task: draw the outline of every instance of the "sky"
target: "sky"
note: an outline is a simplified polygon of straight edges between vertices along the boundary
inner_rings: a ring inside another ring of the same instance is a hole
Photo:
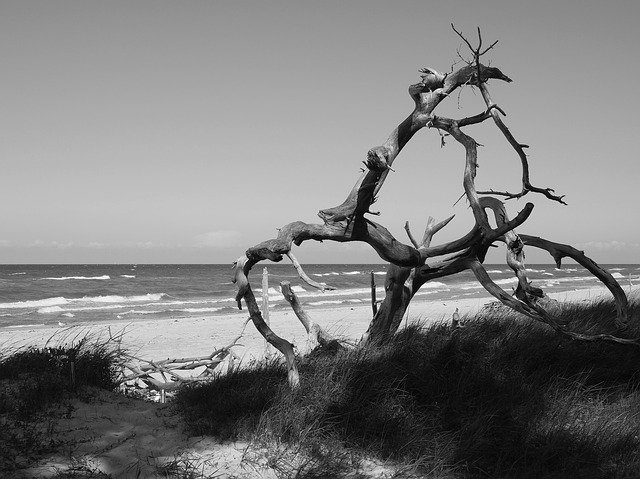
[[[500,40],[485,60],[512,78],[514,83],[489,83],[493,98],[508,114],[504,120],[519,141],[528,144],[532,183],[566,195],[567,207],[534,194],[506,203],[512,217],[530,200],[536,205],[529,220],[516,231],[576,246],[600,263],[640,263],[640,211],[637,192],[640,168],[635,142],[640,131],[637,48],[640,43],[640,1],[392,1],[119,1],[4,1],[0,1],[0,210],[0,263],[231,263],[249,247],[277,235],[277,228],[293,221],[319,222],[316,211],[341,204],[356,180],[368,149],[381,144],[414,107],[406,88],[419,80],[418,69],[427,66],[446,73],[465,51],[450,23],[473,38],[479,26],[486,42]],[[401,152],[375,206],[382,214],[375,219],[405,243],[404,222],[409,221],[415,234],[420,235],[430,215],[439,220],[456,213],[455,219],[434,238],[434,244],[455,239],[470,230],[474,220],[464,200],[453,206],[461,194],[465,151],[450,138],[442,149],[437,131],[422,129]],[[479,150],[478,188],[519,190],[520,162],[492,122],[465,129],[483,146]],[[382,262],[368,245],[306,242],[294,251],[302,263]],[[483,99],[469,87],[439,105],[436,114],[459,118],[484,111]],[[551,262],[548,254],[527,249],[528,263]],[[504,262],[504,246],[491,251],[488,262]]]

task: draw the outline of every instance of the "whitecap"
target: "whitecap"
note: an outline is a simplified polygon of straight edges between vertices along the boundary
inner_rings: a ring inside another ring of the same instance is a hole
[[[53,297],[51,298],[41,299],[7,303],[0,303],[0,309],[34,308],[52,306],[68,304],[68,300],[63,297]]]
[[[15,272],[13,273],[8,274],[10,275],[25,275],[28,273],[24,272]]]
[[[626,277],[621,274],[622,273],[616,272],[612,274],[612,277],[615,278],[619,279],[623,279]]]
[[[502,273],[502,271],[500,270],[488,270],[487,273]]]
[[[112,304],[138,302],[151,301],[157,301],[166,295],[163,293],[150,293],[145,295],[129,296],[110,295],[104,296],[85,297],[72,299],[68,299],[64,297],[57,297],[8,303],[0,303],[0,309],[47,308],[45,307],[75,305],[84,306],[86,310],[90,304]]]
[[[122,274],[124,275],[120,275],[121,277],[126,278],[134,278],[137,276],[133,275],[128,275]]]
[[[325,300],[323,301],[319,301],[306,303],[311,306],[315,306],[331,304],[343,304],[343,301],[341,300]]]
[[[449,286],[441,282],[435,281],[431,281],[426,283],[421,287],[423,288],[427,288],[431,289],[444,287],[447,288]]]
[[[359,271],[352,271],[350,272],[345,272],[342,274],[347,275],[356,275],[363,274]]]
[[[144,295],[128,296],[112,295],[102,296],[88,297],[84,297],[74,301],[92,302],[99,303],[109,303],[130,302],[153,301],[157,301],[166,296],[166,293],[149,293]]]
[[[414,295],[416,296],[420,295],[420,296],[436,294],[437,293],[450,291],[450,289],[446,288],[444,289],[438,289],[427,291],[420,290]]]
[[[225,308],[219,307],[213,307],[211,308],[187,308],[175,310],[170,310],[173,311],[181,312],[194,313],[215,312]]]
[[[107,280],[111,279],[110,276],[106,275],[101,275],[103,276],[96,276],[92,277],[80,276],[58,277],[50,277],[40,278],[43,280],[58,280],[56,281],[65,280]]]
[[[518,279],[514,278],[508,278],[506,279],[502,279],[494,281],[497,284],[509,284],[516,283]]]
[[[38,308],[37,312],[42,314],[57,313],[61,312],[64,310],[59,306],[50,306],[48,307]]]

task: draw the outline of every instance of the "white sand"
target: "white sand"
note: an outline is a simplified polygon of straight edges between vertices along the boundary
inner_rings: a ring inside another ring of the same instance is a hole
[[[68,338],[90,332],[107,337],[124,329],[123,346],[139,357],[150,360],[208,355],[217,348],[228,345],[240,332],[247,317],[246,311],[240,311],[236,314],[210,317],[152,320],[142,320],[129,323],[122,322],[102,323],[79,323],[71,329],[67,327],[44,326],[24,328],[6,328],[1,331],[0,349],[4,350],[31,345],[42,346],[53,337],[51,344],[58,344],[61,338]],[[348,340],[357,341],[365,333],[372,315],[370,305],[355,305],[338,308],[308,310],[311,317],[326,330],[334,335]],[[495,298],[486,297],[445,301],[428,301],[416,299],[411,303],[405,322],[421,321],[426,322],[449,321],[457,307],[461,315],[472,315]],[[274,332],[295,344],[301,352],[306,348],[306,335],[304,329],[291,310],[271,311],[271,326]],[[235,352],[246,361],[264,356],[265,342],[250,322]],[[588,289],[551,294],[550,296],[560,301],[572,301],[591,300],[611,295],[605,288]]]

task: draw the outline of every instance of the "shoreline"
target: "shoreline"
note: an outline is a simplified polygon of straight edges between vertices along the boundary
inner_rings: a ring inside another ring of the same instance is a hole
[[[221,347],[227,346],[239,335],[248,316],[246,310],[235,313],[211,317],[199,317],[172,319],[151,319],[125,323],[102,322],[92,323],[84,322],[68,327],[45,325],[26,328],[5,328],[1,329],[0,350],[4,353],[31,346],[42,347],[47,343],[57,345],[90,334],[102,339],[122,333],[122,346],[136,356],[150,360],[189,356],[204,356]],[[307,310],[312,319],[332,335],[351,341],[358,341],[366,331],[372,316],[371,306],[367,304],[355,304],[341,307],[311,308]],[[404,319],[404,324],[419,321],[427,323],[450,320],[457,307],[461,317],[475,315],[485,304],[496,301],[492,296],[434,301],[413,300]],[[275,333],[293,343],[302,354],[308,350],[306,332],[291,309],[270,310],[272,328]],[[247,324],[242,337],[234,351],[246,362],[264,357],[266,348],[265,341],[252,324]],[[575,302],[611,298],[610,293],[605,287],[550,293],[550,297],[561,302]]]

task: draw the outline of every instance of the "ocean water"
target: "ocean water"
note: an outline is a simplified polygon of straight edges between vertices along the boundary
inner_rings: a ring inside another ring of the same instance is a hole
[[[0,265],[0,328],[16,328],[44,324],[70,325],[97,321],[128,322],[150,318],[214,317],[238,311],[234,299],[236,288],[232,281],[231,265],[142,265]],[[304,265],[305,271],[312,279],[336,287],[335,291],[321,292],[302,282],[291,264],[260,263],[254,267],[250,278],[253,289],[260,303],[263,266],[268,266],[270,307],[276,310],[289,307],[279,291],[279,281],[289,280],[305,308],[336,307],[370,303],[370,276],[373,271],[377,287],[377,299],[383,299],[386,266],[382,264],[338,264]],[[528,265],[528,278],[548,293],[598,287],[602,284],[579,265],[569,264],[558,270],[554,265]],[[489,296],[469,271],[426,283],[417,294],[413,301],[435,301]],[[640,283],[640,265],[604,265],[627,291],[630,283],[635,286]],[[509,292],[517,284],[514,275],[506,265],[485,265],[496,283]]]

